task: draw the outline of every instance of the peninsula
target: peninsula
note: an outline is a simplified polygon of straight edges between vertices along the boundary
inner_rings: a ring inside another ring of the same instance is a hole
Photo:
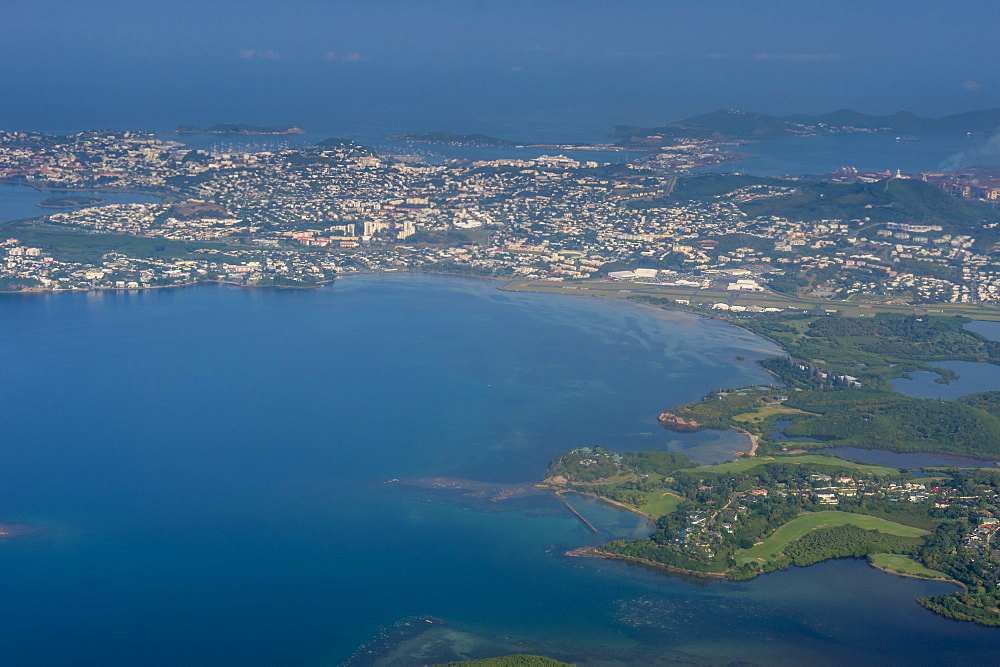
[[[616,453],[600,447],[578,447],[551,461],[542,484],[558,493],[573,492],[594,495],[646,514],[656,527],[648,539],[615,541],[569,555],[606,557],[704,576],[743,580],[793,565],[805,566],[832,558],[867,558],[874,567],[906,576],[950,580],[963,587],[957,594],[920,598],[919,603],[942,616],[1000,627],[1000,554],[994,541],[1000,525],[1000,469],[985,461],[982,468],[930,468],[915,472],[853,462],[827,454],[808,453],[811,448],[846,447],[955,453],[1000,459],[1000,391],[984,392],[949,401],[913,398],[893,391],[890,380],[920,369],[937,372],[945,382],[955,375],[927,362],[948,359],[978,360],[1000,365],[1000,344],[963,329],[963,318],[903,316],[885,313],[869,318],[773,314],[729,315],[727,320],[781,343],[788,354],[763,360],[762,366],[784,382],[781,386],[754,386],[714,390],[701,400],[668,409],[658,419],[665,428],[681,431],[737,428],[754,440],[752,453],[727,463],[698,467],[682,455],[659,452]]]
[[[624,146],[646,147],[662,145],[673,139],[749,139],[780,136],[808,136],[817,134],[875,132],[905,135],[940,132],[956,132],[974,134],[992,133],[1000,123],[1000,109],[992,109],[948,115],[940,118],[928,118],[904,111],[884,116],[875,116],[847,109],[843,109],[822,115],[795,114],[781,117],[732,109],[721,109],[716,111],[649,128],[626,125],[618,125],[612,128],[612,135]]]
[[[54,208],[58,209],[67,208],[76,208],[101,205],[107,202],[105,200],[94,197],[78,196],[65,196],[63,197],[55,197],[49,198],[36,205],[42,208]]]

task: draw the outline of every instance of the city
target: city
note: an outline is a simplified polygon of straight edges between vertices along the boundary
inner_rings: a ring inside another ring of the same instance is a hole
[[[621,166],[556,156],[429,164],[412,156],[377,153],[352,141],[334,138],[307,149],[208,153],[150,133],[133,132],[84,132],[67,137],[25,132],[0,132],[0,181],[56,191],[132,192],[160,196],[162,203],[116,204],[66,209],[37,220],[9,223],[4,234],[0,286],[9,291],[116,289],[177,286],[210,280],[248,286],[310,287],[358,271],[437,271],[506,279],[519,278],[557,282],[593,278],[664,285],[751,291],[770,290],[807,297],[863,303],[990,303],[1000,301],[1000,255],[995,213],[980,220],[964,219],[887,221],[875,215],[895,203],[853,206],[856,216],[809,219],[792,205],[788,215],[775,214],[815,184],[904,189],[916,184],[950,200],[944,189],[988,202],[996,201],[1000,187],[977,171],[966,175],[980,185],[962,185],[963,175],[860,174],[851,169],[802,182],[731,175],[684,176],[694,169],[718,162],[719,147],[705,141],[683,140]],[[89,256],[65,252],[74,236],[89,236]],[[150,239],[154,243],[129,246],[128,239]]]

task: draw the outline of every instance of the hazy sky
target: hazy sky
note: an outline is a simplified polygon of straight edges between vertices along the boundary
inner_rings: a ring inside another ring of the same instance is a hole
[[[482,127],[573,130],[588,127],[602,131],[614,123],[654,124],[726,107],[775,113],[824,112],[844,107],[880,114],[905,109],[929,115],[1000,106],[1000,2],[852,1],[701,2],[465,1],[266,2],[261,0],[183,2],[0,0],[0,127],[50,129],[121,126],[161,129],[184,123],[247,122],[317,124],[329,127],[472,130]]]

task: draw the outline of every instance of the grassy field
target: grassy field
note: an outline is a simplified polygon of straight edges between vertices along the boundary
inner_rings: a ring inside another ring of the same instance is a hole
[[[941,485],[948,486],[949,477],[940,477],[924,476],[912,480],[913,483],[932,485]]]
[[[646,503],[639,507],[639,510],[653,517],[659,517],[671,513],[682,502],[682,498],[667,492],[660,490],[648,492]]]
[[[754,411],[736,415],[731,419],[741,422],[762,421],[772,416],[782,414],[811,414],[795,408],[787,407],[780,405],[766,405]]]
[[[881,466],[863,464],[827,456],[819,455],[800,455],[798,456],[749,457],[720,464],[695,468],[694,471],[710,474],[726,474],[741,473],[754,467],[775,463],[784,463],[797,465],[810,464],[852,469],[876,475],[898,474],[898,470]]]
[[[871,558],[872,563],[877,567],[901,574],[915,576],[930,579],[948,579],[947,575],[941,572],[927,568],[919,563],[904,555],[898,554],[874,554]]]
[[[929,534],[929,531],[896,523],[871,516],[830,510],[804,514],[781,526],[769,538],[749,549],[736,551],[735,557],[738,564],[744,564],[755,560],[763,562],[773,559],[782,552],[788,544],[815,529],[851,524],[867,530],[877,530],[885,533],[907,537],[919,537]]]

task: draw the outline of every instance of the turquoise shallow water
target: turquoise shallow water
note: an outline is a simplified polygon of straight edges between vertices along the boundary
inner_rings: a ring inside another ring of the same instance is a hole
[[[594,537],[550,495],[526,496],[500,502],[409,483],[410,479],[443,476],[507,484],[533,483],[556,452],[586,443],[624,449],[673,448],[713,458],[742,444],[736,434],[671,435],[654,422],[659,411],[715,388],[768,380],[751,360],[775,352],[771,344],[718,321],[606,301],[498,292],[492,283],[436,277],[356,276],[316,291],[246,291],[214,286],[145,292],[0,296],[0,521],[38,525],[43,533],[0,543],[0,635],[6,664],[337,664],[384,626],[416,613],[440,617],[476,638],[528,638],[560,651],[709,660],[923,662],[931,650],[944,663],[999,657],[995,632],[938,619],[914,604],[914,597],[950,587],[880,574],[853,560],[772,575],[746,584],[690,582],[608,562],[564,557],[565,550],[611,537],[642,534],[642,519],[579,498],[571,502],[603,531]],[[469,639],[468,653],[487,649]]]

